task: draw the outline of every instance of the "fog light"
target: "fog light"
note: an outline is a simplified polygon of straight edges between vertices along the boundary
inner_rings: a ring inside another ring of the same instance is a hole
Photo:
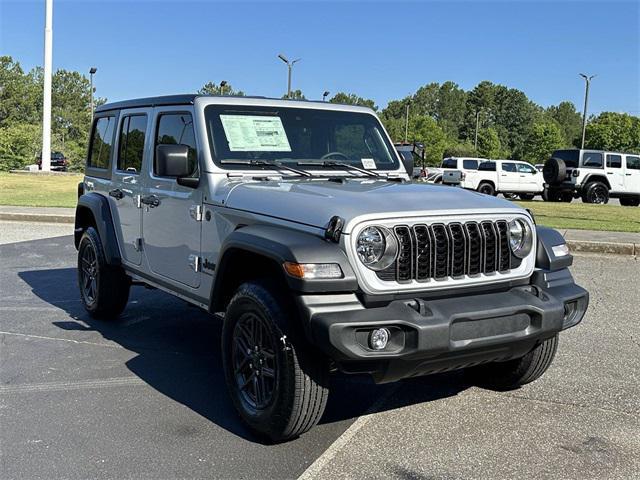
[[[389,329],[384,328],[374,329],[370,335],[369,343],[370,341],[370,347],[374,350],[382,350],[386,348],[390,335]]]

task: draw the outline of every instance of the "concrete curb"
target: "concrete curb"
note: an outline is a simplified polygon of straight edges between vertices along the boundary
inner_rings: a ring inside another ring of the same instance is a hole
[[[75,221],[75,217],[68,215],[46,214],[16,213],[0,212],[0,220],[43,223],[56,223],[73,224]]]

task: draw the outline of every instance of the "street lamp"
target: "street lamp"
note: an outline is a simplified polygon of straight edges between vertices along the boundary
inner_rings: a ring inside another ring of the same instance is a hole
[[[91,104],[90,102],[91,108],[91,118],[93,122],[94,108],[94,95],[93,78],[94,74],[98,71],[96,67],[91,67],[89,71],[90,75],[91,95]]]
[[[301,58],[296,59],[290,62],[283,54],[278,54],[278,58],[280,58],[283,62],[287,64],[288,70],[288,81],[287,94],[287,98],[291,98],[291,84],[292,68],[294,64],[301,60]]]
[[[324,102],[326,101],[326,97],[331,93],[328,91],[324,91],[322,95],[322,101]]]
[[[581,148],[584,149],[587,117],[587,112],[589,89],[591,80],[597,75],[588,76],[582,73],[578,74],[585,80],[585,93],[583,115],[582,135],[581,144]]]
[[[222,80],[220,83],[220,95],[224,95],[224,89],[227,84],[227,82],[226,80]]]
[[[53,0],[45,0],[45,28],[44,49],[43,82],[43,102],[42,143],[41,166],[42,171],[50,171],[51,143],[51,122],[52,100],[52,39],[53,35],[52,30],[53,4]]]
[[[475,132],[474,149],[477,150],[478,134],[479,123],[479,119],[481,111],[481,109],[477,109],[479,110],[476,110],[476,119]]]

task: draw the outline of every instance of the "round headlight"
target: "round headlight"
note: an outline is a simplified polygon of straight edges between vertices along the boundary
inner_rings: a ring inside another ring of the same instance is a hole
[[[511,250],[514,255],[519,258],[524,258],[530,253],[532,246],[533,236],[530,228],[527,223],[520,219],[514,219],[509,222],[509,241]]]
[[[398,245],[394,236],[390,230],[384,227],[378,226],[370,226],[362,230],[357,238],[356,251],[361,262],[367,267],[375,271],[382,270],[388,267],[395,261],[398,250]]]

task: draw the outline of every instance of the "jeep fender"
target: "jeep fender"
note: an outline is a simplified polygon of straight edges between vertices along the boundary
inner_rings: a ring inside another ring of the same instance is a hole
[[[561,233],[554,229],[542,226],[536,226],[537,239],[536,260],[536,268],[551,271],[557,271],[571,266],[573,261],[573,256],[570,254],[558,257],[553,251],[554,246],[565,244],[566,242]]]
[[[608,179],[604,176],[598,173],[591,173],[593,174],[588,174],[584,179],[581,184],[583,188],[587,186],[590,182],[597,181],[601,182],[605,184],[610,191],[611,187],[611,186]]]
[[[103,245],[105,258],[108,264],[113,265],[119,265],[121,261],[120,253],[114,225],[108,199],[101,195],[96,193],[88,193],[80,196],[76,207],[74,241],[76,248],[78,248],[83,232],[90,226],[94,225],[99,235]]]
[[[295,291],[308,293],[313,292],[320,293],[354,291],[358,288],[356,276],[345,254],[339,245],[312,234],[274,226],[252,225],[237,229],[227,237],[222,245],[215,270],[216,274],[211,293],[211,309],[219,307],[224,296],[225,280],[234,268],[234,259],[238,259],[236,253],[250,253],[272,261],[282,274],[289,288]],[[283,262],[306,263],[334,263],[339,265],[343,274],[341,279],[299,279],[285,273],[283,266]]]

